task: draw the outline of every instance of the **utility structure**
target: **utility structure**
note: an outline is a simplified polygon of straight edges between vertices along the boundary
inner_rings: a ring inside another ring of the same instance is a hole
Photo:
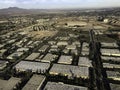
[[[100,46],[101,48],[100,41],[99,43],[96,37],[95,38],[95,34],[92,28],[89,32],[90,37],[90,41],[89,48],[90,46],[89,50],[90,48],[89,53],[89,57],[91,61],[92,59],[93,69],[93,73],[94,75],[93,82],[94,80],[93,84],[93,88],[96,90],[96,89],[99,90],[106,90],[105,87],[104,82],[104,78],[102,74],[103,70],[103,68],[100,55]]]

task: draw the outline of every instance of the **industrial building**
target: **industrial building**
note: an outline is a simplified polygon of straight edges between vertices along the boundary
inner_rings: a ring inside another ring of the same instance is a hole
[[[66,41],[60,41],[56,44],[59,46],[67,46],[68,44],[68,42]]]
[[[88,90],[88,88],[86,87],[80,86],[70,85],[62,83],[51,82],[47,82],[47,83],[44,89],[42,90]]]
[[[34,74],[23,88],[22,90],[41,90],[43,84],[46,78],[46,77],[42,75],[38,75]]]
[[[79,61],[78,64],[79,66],[83,66],[92,67],[92,64],[90,60],[86,57],[79,57]]]
[[[66,49],[71,50],[75,50],[76,49],[76,45],[68,45],[67,44]]]
[[[88,67],[84,67],[69,65],[56,64],[55,63],[51,69],[50,69],[49,73],[52,75],[59,75],[60,74],[64,76],[68,76],[68,78],[76,77],[79,78],[88,79],[89,77],[89,68]]]
[[[120,51],[117,49],[101,49],[101,54],[107,56],[120,56]]]
[[[114,42],[111,43],[101,42],[101,47],[106,48],[118,48],[118,45]]]
[[[120,69],[120,65],[118,64],[113,64],[107,63],[103,63],[103,68],[108,69]]]
[[[21,78],[12,77],[8,80],[4,80],[0,79],[0,90],[13,90],[17,89],[17,84],[18,86],[21,82]]]
[[[8,59],[17,59],[21,57],[24,53],[25,52],[15,52],[13,53],[6,58]]]
[[[9,62],[4,60],[0,60],[0,70],[2,70],[6,67]]]
[[[39,58],[40,53],[33,53],[27,57],[26,60],[31,60],[32,61],[36,59],[38,56]]]
[[[120,84],[116,84],[110,83],[110,86],[111,90],[120,90]]]
[[[59,56],[55,55],[49,53],[40,61],[42,62],[46,62],[50,63],[55,60],[57,60],[55,59]]]
[[[117,81],[120,81],[120,72],[116,71],[106,71],[107,77],[109,79]]]
[[[120,63],[120,57],[116,57],[108,56],[101,56],[102,60],[106,62],[110,62],[109,61]]]
[[[67,56],[64,55],[60,56],[60,57],[58,61],[58,63],[65,64],[71,64],[73,59],[72,56]]]
[[[38,51],[43,53],[47,51],[49,49],[49,45],[43,45]]]
[[[32,62],[28,61],[20,61],[19,63],[14,66],[14,68],[15,68],[17,72],[24,72],[30,70],[35,73],[45,73],[48,69],[50,66],[50,64],[48,63]]]

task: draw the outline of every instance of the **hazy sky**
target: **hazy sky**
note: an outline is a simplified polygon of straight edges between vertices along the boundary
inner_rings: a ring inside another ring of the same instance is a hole
[[[97,7],[95,8],[106,7],[116,7],[120,6],[120,0],[0,0],[0,8],[14,7],[29,8],[43,8],[41,9],[45,8],[43,9],[59,8],[90,8]]]

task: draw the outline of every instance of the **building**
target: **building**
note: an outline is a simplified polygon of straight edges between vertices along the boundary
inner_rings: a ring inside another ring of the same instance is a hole
[[[42,90],[88,90],[88,88],[86,87],[80,86],[70,85],[62,83],[51,82],[47,82],[47,83],[44,89]]]
[[[118,64],[113,64],[107,63],[103,63],[103,68],[110,69],[120,69],[120,65]]]
[[[79,61],[78,64],[79,66],[83,66],[92,67],[92,64],[90,60],[86,57],[79,57]]]
[[[120,57],[116,57],[108,56],[103,56],[101,57],[104,62],[111,62],[109,61],[114,62],[120,63]]]
[[[111,43],[102,42],[101,45],[102,47],[106,48],[110,47],[108,48],[118,48],[118,46],[115,42]]]
[[[68,42],[66,41],[60,41],[56,44],[59,46],[67,46],[68,44]]]
[[[111,90],[120,90],[120,84],[116,84],[110,83],[110,86]]]
[[[0,90],[16,90],[17,88],[17,84],[18,86],[21,82],[21,78],[12,77],[8,80],[1,80],[0,78]]]
[[[71,50],[75,50],[76,49],[76,45],[68,45],[67,44],[66,49]]]
[[[0,70],[2,70],[6,67],[9,62],[7,61],[0,60]]]
[[[50,69],[49,73],[52,75],[59,75],[59,74],[63,76],[67,76],[69,78],[77,77],[78,78],[88,79],[89,77],[89,68],[87,67],[74,66],[70,65],[54,64],[52,68]]]
[[[120,81],[120,72],[116,71],[106,71],[107,77],[107,78],[111,80]]]
[[[46,78],[46,77],[42,75],[38,75],[34,74],[23,88],[22,90],[41,90],[43,84]]]
[[[26,60],[31,60],[31,61],[36,59],[36,58],[40,56],[40,53],[33,53],[27,57]]]
[[[120,56],[120,51],[117,49],[101,49],[101,54],[105,56]]]
[[[19,48],[18,47],[17,52],[25,52],[29,51],[29,48]]]
[[[27,61],[20,61],[19,63],[14,66],[14,68],[15,68],[17,72],[24,72],[30,70],[34,73],[44,73],[49,69],[50,65],[49,63],[33,62]]]
[[[55,61],[58,56],[56,55],[54,55],[49,53],[41,60],[41,62],[45,62],[52,63],[50,62]]]
[[[43,53],[47,51],[49,49],[49,45],[45,45],[41,47],[38,51]]]
[[[8,59],[17,59],[21,57],[24,53],[25,52],[15,52],[13,53],[6,58]]]
[[[72,60],[73,60],[72,56],[67,56],[64,55],[60,56],[60,57],[58,61],[58,63],[65,64],[72,64]]]
[[[8,49],[1,49],[0,52],[0,58],[3,58],[4,55],[7,50]]]

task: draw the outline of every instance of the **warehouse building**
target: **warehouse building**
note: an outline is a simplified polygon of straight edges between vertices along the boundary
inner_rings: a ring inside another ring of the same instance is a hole
[[[110,61],[120,63],[120,57],[116,57],[108,56],[103,56],[101,57],[103,61],[109,62]]]
[[[79,57],[79,61],[78,64],[79,66],[83,66],[92,67],[92,64],[90,60],[86,57]]]
[[[25,52],[15,52],[13,53],[6,58],[8,59],[17,59],[21,57],[24,53]]]
[[[20,61],[19,63],[14,66],[14,67],[16,70],[16,71],[20,72],[24,72],[30,70],[34,73],[44,73],[49,69],[50,65],[49,63],[44,63],[36,62],[24,61]]]
[[[46,78],[46,77],[42,75],[38,75],[34,74],[23,88],[22,90],[41,90],[43,84]]]
[[[50,62],[55,61],[58,56],[56,55],[54,55],[49,53],[41,60],[41,62],[45,62],[52,63]]]
[[[75,50],[76,49],[76,45],[68,45],[67,44],[66,49],[71,50]]]
[[[31,60],[31,61],[36,59],[36,58],[40,56],[40,53],[33,53],[27,57],[26,60]]]
[[[45,45],[41,47],[38,51],[44,53],[45,51],[46,53],[49,48],[49,45]]]
[[[73,60],[72,56],[67,56],[63,55],[59,58],[58,63],[65,64],[72,64],[72,60]]]
[[[103,63],[103,68],[108,69],[120,69],[120,65],[118,64],[113,64],[107,63]]]
[[[101,46],[105,48],[109,48],[107,47],[112,48],[118,48],[118,46],[115,42],[111,43],[101,42]]]
[[[107,56],[120,56],[120,51],[117,49],[101,49],[101,54]]]
[[[120,72],[116,71],[106,71],[107,75],[107,78],[112,80],[119,81],[120,81]]]
[[[25,52],[29,51],[29,48],[19,48],[18,47],[17,52]]]
[[[44,89],[42,90],[88,90],[88,88],[86,87],[80,86],[70,85],[62,83],[51,82],[47,82],[47,83]]]
[[[17,90],[17,84],[18,86],[21,82],[21,79],[20,78],[12,77],[8,80],[1,80],[0,78],[0,90]]]
[[[67,46],[68,44],[68,42],[66,41],[60,41],[56,44],[59,46]]]
[[[79,78],[88,79],[89,77],[89,68],[87,67],[74,66],[70,65],[54,64],[50,71],[48,72],[52,75],[59,75],[60,74],[64,76],[68,76],[68,78],[72,78],[75,77]]]
[[[110,83],[110,86],[111,90],[120,90],[120,84],[116,84]]]
[[[0,60],[0,70],[2,70],[6,67],[9,62],[7,61]]]

